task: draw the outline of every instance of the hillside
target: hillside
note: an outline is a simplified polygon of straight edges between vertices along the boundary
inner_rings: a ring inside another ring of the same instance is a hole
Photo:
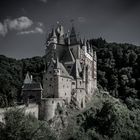
[[[98,91],[93,96],[91,101],[84,110],[80,111],[76,111],[78,112],[74,115],[70,115],[68,119],[68,126],[66,130],[64,127],[62,134],[60,135],[60,139],[65,140],[110,140],[108,139],[115,140],[130,140],[134,139],[136,140],[140,139],[140,110],[138,109],[129,110],[126,105],[119,100],[111,96],[106,92]]]
[[[93,47],[97,52],[98,64],[97,69],[98,75],[98,87],[99,91],[96,92],[92,98],[91,102],[87,104],[86,108],[81,111],[75,108],[74,110],[69,106],[65,111],[60,107],[58,111],[59,116],[57,116],[49,122],[50,127],[59,137],[59,139],[64,140],[110,140],[139,140],[140,138],[140,74],[140,47],[135,45],[127,44],[107,43],[103,38],[89,40]],[[18,60],[6,57],[7,56],[0,55],[0,107],[4,107],[11,106],[23,100],[20,94],[22,85],[26,72],[29,71],[33,76],[35,81],[42,81],[42,74],[44,70],[44,64],[43,57],[36,57]],[[15,128],[17,122],[15,113],[15,118],[11,122],[12,126],[8,125],[1,127],[0,131],[11,138],[16,131],[17,136],[21,137],[25,135],[28,136],[32,130],[38,130],[41,124],[45,124],[44,121],[40,121],[32,119],[27,116],[21,117],[22,124],[19,123],[19,129],[21,124],[24,131]],[[47,129],[47,136],[43,132],[45,128],[43,127],[41,131],[38,132],[39,134],[44,135],[44,140],[48,135],[49,131]],[[30,127],[26,129],[27,124],[29,123],[29,119],[31,119]],[[34,138],[38,140],[42,138],[36,137]],[[14,117],[14,115],[9,115],[9,117]],[[12,130],[14,127],[14,133]],[[53,139],[58,139],[54,137]]]

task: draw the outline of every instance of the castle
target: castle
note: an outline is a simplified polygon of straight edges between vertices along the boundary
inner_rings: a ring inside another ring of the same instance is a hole
[[[97,60],[96,53],[90,45],[88,41],[85,40],[81,41],[78,37],[75,30],[74,26],[72,26],[71,31],[67,33],[64,32],[64,27],[58,23],[56,29],[52,29],[52,32],[48,36],[46,43],[45,59],[44,60],[45,64],[45,68],[43,76],[43,82],[42,80],[43,85],[33,82],[32,77],[28,72],[26,75],[22,89],[22,92],[24,103],[28,105],[30,100],[34,99],[39,105],[39,119],[48,120],[52,119],[55,116],[56,112],[55,112],[58,107],[59,106],[63,107],[70,104],[73,101],[78,108],[80,109],[84,108],[86,104],[90,99],[94,92],[97,88]]]

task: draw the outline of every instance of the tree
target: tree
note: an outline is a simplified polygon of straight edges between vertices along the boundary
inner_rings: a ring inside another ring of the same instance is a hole
[[[14,140],[54,140],[56,139],[54,134],[50,131],[48,126],[46,122],[42,122],[38,120],[29,114],[30,115],[25,116],[23,111],[25,110],[19,109],[12,109],[14,110],[9,110],[9,111],[5,113],[5,124],[3,128],[1,128],[1,132],[0,136],[2,140],[9,140],[7,139]]]

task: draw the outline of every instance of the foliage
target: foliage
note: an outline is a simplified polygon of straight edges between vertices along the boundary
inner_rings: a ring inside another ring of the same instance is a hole
[[[109,91],[110,94],[115,97],[123,99],[125,102],[126,98],[130,98],[135,99],[140,99],[140,94],[139,96],[140,90],[140,85],[139,87],[140,81],[140,47],[130,44],[125,44],[127,43],[122,44],[112,43],[108,43],[104,40],[101,38],[98,39],[94,39],[90,40],[90,43],[94,48],[97,52],[98,71],[98,84],[102,86],[103,89]]]
[[[56,139],[54,135],[49,129],[47,124],[45,123],[47,122],[42,122],[38,120],[29,114],[30,115],[25,116],[23,110],[21,109],[12,109],[14,110],[9,110],[9,111],[5,113],[5,123],[3,127],[2,129],[1,127],[0,136],[1,140],[9,140],[7,139],[14,140],[54,140]]]
[[[129,110],[126,105],[108,95],[104,96],[99,95],[98,100],[98,102],[96,97],[96,102],[103,105],[102,106],[101,108],[93,106],[94,104],[89,108],[79,114],[74,118],[70,122],[68,129],[63,135],[65,136],[64,139],[65,140],[92,140],[130,140],[134,139],[135,140],[139,140],[140,138],[140,111],[139,109]],[[95,102],[94,98],[93,101]]]
[[[43,61],[42,57],[34,57],[29,59],[15,60],[17,59],[8,58],[2,55],[0,55],[0,107],[2,107],[11,106],[15,104],[15,102],[20,101],[21,97],[20,96],[22,86],[25,75],[27,72],[28,71],[34,76],[34,80],[36,81],[40,81],[41,83],[42,73],[44,68]]]

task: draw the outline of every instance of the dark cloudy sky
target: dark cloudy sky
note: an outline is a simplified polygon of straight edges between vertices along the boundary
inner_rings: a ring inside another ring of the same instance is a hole
[[[3,54],[9,57],[20,58],[30,57],[39,55],[43,55],[45,47],[43,45],[45,41],[46,36],[53,26],[55,26],[57,21],[63,24],[66,28],[66,32],[71,26],[70,20],[74,19],[77,32],[81,33],[81,37],[89,38],[93,38],[102,37],[111,42],[118,42],[122,43],[125,42],[140,45],[140,0],[0,0],[0,54]]]

